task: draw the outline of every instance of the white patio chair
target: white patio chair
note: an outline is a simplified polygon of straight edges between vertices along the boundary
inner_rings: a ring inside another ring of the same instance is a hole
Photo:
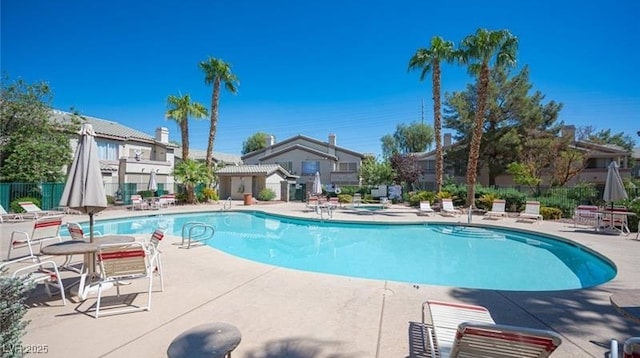
[[[0,223],[7,222],[17,222],[24,221],[24,218],[22,214],[18,213],[9,213],[6,211],[2,205],[0,205]]]
[[[56,240],[61,242],[62,240],[59,234],[60,228],[62,224],[62,216],[48,216],[35,220],[32,232],[20,231],[13,231],[10,237],[9,246],[7,256],[7,260],[10,260],[12,251],[18,248],[24,247],[28,247],[29,251],[29,257],[35,259],[36,257],[33,248],[33,244],[40,244],[41,248],[44,241]]]
[[[532,220],[538,222],[542,221],[544,219],[540,213],[540,203],[537,201],[527,201],[525,206],[525,210],[519,214],[519,220]]]
[[[441,215],[448,216],[456,216],[462,214],[462,210],[455,209],[451,198],[444,198],[440,200],[442,204],[441,211]]]
[[[40,283],[44,284],[45,291],[50,298],[54,295],[50,288],[55,288],[58,294],[60,294],[63,305],[66,305],[65,289],[59,272],[58,267],[54,261],[43,261],[26,265],[20,263],[30,257],[27,257],[0,263],[0,268],[6,268],[8,273],[13,278],[18,278],[22,280],[25,285],[36,285]]]
[[[162,228],[159,228],[154,231],[146,245],[150,258],[150,262],[152,273],[157,273],[159,276],[161,284],[161,291],[164,291],[164,283],[162,265],[161,256],[161,252],[159,249],[159,245],[162,239],[164,238],[166,229]]]
[[[130,307],[123,309],[109,309],[106,314],[128,313],[142,310],[149,311],[151,308],[151,300],[153,275],[150,264],[150,258],[143,243],[135,242],[128,244],[106,244],[99,247],[98,254],[98,258],[100,266],[100,279],[97,285],[97,289],[98,295],[96,305],[95,318],[99,318],[101,314],[104,315],[100,310],[103,296],[103,291],[115,285],[117,292],[117,296],[120,296],[120,291],[121,281],[131,281],[141,279],[148,279],[147,301],[146,305]]]

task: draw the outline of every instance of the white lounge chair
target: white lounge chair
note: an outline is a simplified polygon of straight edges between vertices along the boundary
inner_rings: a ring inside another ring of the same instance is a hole
[[[146,244],[146,248],[150,256],[150,262],[152,273],[156,273],[159,275],[161,284],[161,291],[164,291],[164,282],[162,269],[161,252],[159,248],[160,241],[164,238],[165,234],[165,229],[159,228],[154,231],[149,240]]]
[[[537,201],[527,201],[526,203],[525,210],[519,214],[519,220],[531,220],[539,222],[544,219],[540,213],[540,203]]]
[[[441,215],[448,216],[456,216],[462,214],[462,211],[459,210],[454,208],[453,204],[452,199],[448,198],[443,198],[445,199],[441,199],[442,206],[441,209]]]
[[[18,213],[8,213],[1,204],[0,207],[0,223],[7,222],[15,222],[24,221],[24,218],[22,214]]]
[[[419,205],[418,211],[417,215],[424,216],[429,216],[435,213],[436,212],[432,209],[429,201],[421,201]]]
[[[89,233],[85,233],[81,226],[77,223],[73,222],[70,222],[66,225],[72,240],[86,241],[84,240],[90,238]],[[84,262],[79,270],[71,266],[71,260],[73,255],[68,255],[65,260],[61,267],[67,269],[80,273],[84,272]],[[94,237],[102,236],[102,233],[98,231],[93,231]]]
[[[28,215],[36,219],[47,216],[54,215],[60,215],[65,213],[60,211],[54,210],[43,210],[32,202],[20,202],[18,203],[27,214]]]
[[[35,220],[32,232],[20,231],[13,231],[11,235],[7,256],[7,260],[11,260],[11,254],[13,250],[22,247],[29,247],[29,257],[36,259],[33,248],[33,244],[40,244],[40,248],[43,242],[51,240],[56,240],[61,242],[62,240],[59,234],[60,228],[62,224],[62,216],[48,216]]]
[[[484,218],[488,219],[499,218],[506,218],[507,214],[505,210],[506,202],[505,200],[499,199],[495,199],[493,202],[491,211],[489,211],[484,214]]]
[[[423,326],[428,330],[427,338],[429,342],[431,357],[538,357],[542,358],[547,357],[562,343],[560,336],[551,331],[495,324],[489,312],[485,307],[472,305],[435,301],[428,301],[423,304]],[[425,307],[428,307],[431,316],[432,328],[425,324]]]

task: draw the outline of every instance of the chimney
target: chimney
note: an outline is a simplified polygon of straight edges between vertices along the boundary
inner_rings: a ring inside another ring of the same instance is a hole
[[[563,138],[569,138],[573,143],[575,140],[575,135],[576,127],[573,125],[564,125],[561,130],[561,134]]]
[[[265,153],[267,154],[271,153],[272,149],[272,147],[275,143],[275,137],[272,135],[269,135],[265,136],[265,146],[266,144]]]
[[[329,145],[335,147],[336,145],[336,134],[332,133],[330,133],[328,137],[328,139]]]
[[[164,127],[158,127],[155,132],[156,140],[162,143],[167,144],[169,143],[169,133],[168,128]]]
[[[452,142],[452,135],[450,133],[446,133],[444,134],[443,143],[443,147],[451,146]]]

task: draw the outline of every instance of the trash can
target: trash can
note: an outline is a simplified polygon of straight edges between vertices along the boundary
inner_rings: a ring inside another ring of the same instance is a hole
[[[244,205],[246,206],[251,205],[252,201],[252,193],[244,193]]]

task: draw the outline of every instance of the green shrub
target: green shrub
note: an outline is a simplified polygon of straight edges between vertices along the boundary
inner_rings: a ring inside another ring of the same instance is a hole
[[[111,205],[115,204],[115,200],[114,196],[110,195],[108,195],[106,196],[107,202],[110,206]]]
[[[511,188],[503,190],[498,190],[499,196],[507,202],[505,207],[506,211],[514,212],[523,211],[527,198],[526,194],[522,193],[515,189]]]
[[[481,209],[488,210],[492,208],[494,200],[496,199],[500,199],[500,197],[495,193],[486,193],[480,196],[480,198],[476,200],[476,206]]]
[[[29,321],[24,321],[23,318],[27,311],[27,307],[24,303],[26,296],[26,292],[33,288],[32,284],[26,286],[21,279],[8,277],[5,267],[0,270],[0,319],[2,323],[2,328],[0,331],[0,342],[2,346],[2,357],[24,357],[24,352],[18,348],[22,346],[22,339]]]
[[[432,204],[433,204],[436,198],[436,194],[434,192],[426,191],[420,191],[416,193],[410,193],[410,195],[408,201],[410,206],[414,207],[418,207],[421,201],[429,201],[431,205]]]
[[[554,196],[552,197],[543,197],[539,198],[540,204],[541,202],[541,207],[551,207],[559,209],[561,212],[561,216],[565,218],[572,218],[574,210],[578,203],[575,200],[567,198],[564,199],[558,196]]]
[[[153,191],[147,190],[141,190],[143,191],[139,191],[137,194],[142,196],[142,198],[146,198],[153,197],[155,195]]]
[[[338,195],[338,202],[342,204],[347,204],[352,202],[353,200],[353,196],[349,194],[342,194],[342,193]]]
[[[275,192],[272,189],[268,188],[264,188],[258,193],[257,198],[258,200],[263,201],[269,201],[273,200],[276,196]]]
[[[41,200],[33,197],[20,197],[22,198],[17,198],[13,200],[10,204],[11,211],[15,213],[24,213],[25,211],[19,204],[19,202],[31,202],[40,208],[41,204]]]
[[[540,213],[543,217],[544,220],[557,220],[562,218],[562,210],[559,209],[554,207],[548,207],[542,206],[540,209]]]
[[[630,215],[627,217],[628,221],[628,226],[631,232],[636,232],[639,230],[640,210],[640,199],[637,198],[633,200],[630,199],[625,202],[625,205],[628,209],[636,214],[636,216],[632,216]]]
[[[210,201],[208,200],[214,201],[218,201],[219,199],[218,195],[215,189],[211,188],[203,188],[201,192],[203,200],[204,201]]]

